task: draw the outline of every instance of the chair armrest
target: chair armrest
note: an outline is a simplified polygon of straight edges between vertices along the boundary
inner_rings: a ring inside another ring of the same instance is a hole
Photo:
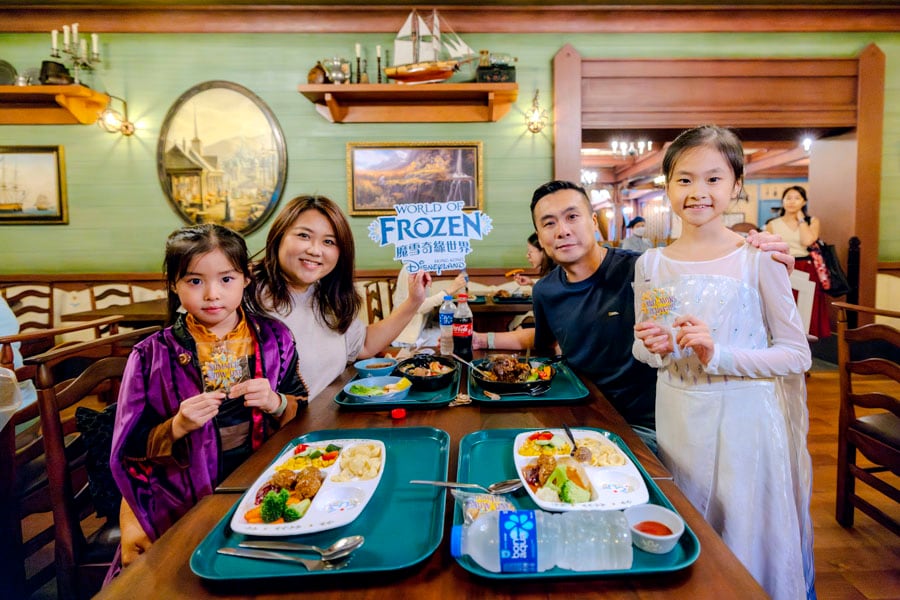
[[[12,344],[16,343],[46,340],[48,346],[53,346],[57,336],[73,332],[101,327],[107,325],[113,325],[124,319],[119,314],[92,321],[54,328],[28,331],[10,335],[0,336],[0,366],[13,370],[13,359]]]
[[[837,308],[880,316],[883,316],[895,318],[900,318],[900,311],[895,311],[887,309],[883,309],[858,305],[842,302],[833,302],[831,304]]]

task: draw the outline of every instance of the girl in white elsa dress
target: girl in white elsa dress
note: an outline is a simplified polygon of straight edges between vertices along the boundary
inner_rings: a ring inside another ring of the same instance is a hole
[[[808,422],[804,374],[812,362],[785,268],[725,227],[722,216],[730,202],[741,192],[743,181],[743,153],[740,141],[730,130],[705,125],[682,133],[667,150],[663,163],[668,198],[683,223],[682,236],[668,247],[648,250],[637,262],[635,274],[635,341],[632,352],[638,359],[658,368],[656,418],[660,457],[673,474],[676,483],[766,591],[777,600],[815,598],[810,508],[811,462],[806,445]]]

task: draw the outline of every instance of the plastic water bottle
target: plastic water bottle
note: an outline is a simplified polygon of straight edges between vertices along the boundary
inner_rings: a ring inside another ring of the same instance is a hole
[[[445,355],[453,354],[453,322],[456,306],[453,302],[451,295],[447,294],[443,297],[443,302],[439,310],[440,338],[440,354]]]
[[[578,571],[618,570],[631,568],[633,559],[630,530],[623,513],[619,511],[572,511],[558,514],[539,511],[522,510],[513,512],[499,511],[483,513],[468,526],[454,526],[451,535],[451,552],[454,557],[468,556],[485,569],[492,572],[542,572],[554,567]]]
[[[453,347],[453,352],[461,358],[467,361],[472,361],[473,357],[472,343],[473,333],[473,314],[468,304],[468,297],[465,293],[458,296],[458,304],[453,317],[452,327]]]

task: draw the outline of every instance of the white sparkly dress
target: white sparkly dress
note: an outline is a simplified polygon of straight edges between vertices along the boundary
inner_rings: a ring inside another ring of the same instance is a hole
[[[804,373],[811,364],[810,352],[784,266],[746,244],[726,256],[712,260],[687,262],[668,259],[660,249],[651,249],[637,261],[635,276],[635,312],[638,322],[651,317],[668,326],[677,315],[692,315],[708,324],[716,346],[712,360],[705,368],[691,350],[676,352],[664,358],[651,353],[636,339],[632,350],[636,358],[658,368],[656,419],[660,456],[681,489],[763,587],[776,600],[815,598],[810,510],[811,462],[806,443],[808,419]]]

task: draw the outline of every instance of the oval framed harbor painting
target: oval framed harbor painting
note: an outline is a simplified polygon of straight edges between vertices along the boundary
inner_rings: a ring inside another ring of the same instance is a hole
[[[162,125],[157,150],[158,175],[163,189],[176,212],[188,223],[217,223],[246,235],[260,227],[271,216],[283,193],[286,179],[287,163],[285,140],[280,125],[269,107],[250,90],[238,84],[225,81],[210,81],[194,86],[179,97],[169,110]]]

